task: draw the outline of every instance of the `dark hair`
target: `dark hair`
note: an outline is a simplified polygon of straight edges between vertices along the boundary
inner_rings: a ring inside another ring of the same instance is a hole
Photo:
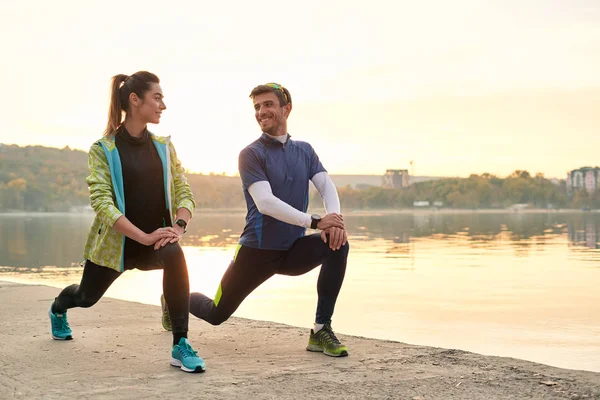
[[[256,96],[262,94],[272,92],[278,97],[279,103],[281,107],[292,103],[291,93],[286,88],[281,85],[274,83],[269,83],[267,84],[259,85],[254,88],[251,92],[249,96],[252,100]]]
[[[138,71],[130,76],[122,74],[114,75],[111,82],[111,94],[107,125],[103,135],[109,137],[113,136],[121,124],[123,115],[123,112],[129,112],[129,97],[131,93],[135,93],[141,100],[150,88],[150,83],[160,83],[159,79],[156,75],[146,71]]]

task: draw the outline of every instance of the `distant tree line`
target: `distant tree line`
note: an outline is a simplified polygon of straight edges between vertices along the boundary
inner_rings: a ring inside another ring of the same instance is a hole
[[[348,187],[338,187],[341,202],[344,209],[364,209],[409,208],[417,201],[441,202],[443,207],[467,209],[490,208],[504,208],[516,204],[525,204],[538,208],[600,208],[600,191],[589,193],[584,190],[567,195],[564,180],[557,185],[540,174],[532,176],[526,171],[516,171],[504,179],[490,174],[472,175],[467,178],[450,178],[417,183],[402,189],[386,189],[375,187],[359,190]],[[12,145],[0,145],[0,211],[15,210],[44,211],[68,211],[73,207],[89,205],[89,193],[85,179],[88,173],[86,152],[67,148],[59,149],[36,146],[21,147]],[[187,177],[196,199],[198,208],[245,208],[240,178],[212,174],[208,175],[187,173]],[[312,188],[312,200],[321,205],[317,192]]]
[[[66,148],[62,149],[47,148],[40,146],[30,146],[24,147],[0,145],[0,210],[66,211],[72,206],[89,203],[89,193],[85,179],[88,173],[87,164],[87,153]]]
[[[36,146],[21,147],[13,145],[0,145],[0,211],[13,210],[46,211],[66,211],[89,204],[89,193],[86,178],[89,174],[87,163],[88,156],[86,152],[67,148],[59,149]],[[237,208],[245,206],[239,178],[211,174],[207,175],[189,173],[187,177],[195,195],[198,207],[209,208]]]
[[[433,206],[436,202],[442,207],[462,209],[501,209],[520,204],[535,208],[600,208],[600,190],[592,193],[582,190],[575,192],[568,196],[564,180],[554,183],[541,174],[531,175],[526,171],[517,170],[504,179],[488,173],[478,175],[474,174],[466,178],[449,178],[416,183],[407,188],[399,189],[386,189],[379,187],[372,187],[365,190],[357,190],[350,187],[337,188],[344,208],[356,209],[405,208],[412,207],[415,201],[429,202]]]

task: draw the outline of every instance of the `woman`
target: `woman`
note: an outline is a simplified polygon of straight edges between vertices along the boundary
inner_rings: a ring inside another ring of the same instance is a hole
[[[67,309],[75,307],[91,307],[100,299],[108,288],[124,271],[136,268],[142,270],[163,269],[163,292],[169,307],[173,336],[171,365],[180,367],[187,372],[201,372],[205,370],[204,362],[191,347],[187,339],[189,304],[189,281],[185,257],[178,242],[185,231],[195,206],[192,193],[169,137],[154,136],[147,129],[147,123],[159,124],[161,113],[166,109],[158,76],[141,70],[130,76],[120,74],[113,77],[108,122],[103,138],[92,145],[89,154],[90,175],[87,179],[90,191],[90,201],[96,215],[92,224],[84,251],[85,263],[81,284],[66,287],[54,301],[49,311],[53,338],[59,340],[72,340],[72,332],[67,321]]]

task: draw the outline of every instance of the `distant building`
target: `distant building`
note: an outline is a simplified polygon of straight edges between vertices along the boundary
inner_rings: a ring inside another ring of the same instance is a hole
[[[388,169],[383,177],[382,182],[382,187],[389,189],[401,188],[405,188],[409,186],[409,174],[407,169],[398,170]]]
[[[581,189],[585,189],[590,193],[600,189],[600,167],[583,167],[567,173],[566,186],[568,194]]]
[[[349,186],[353,189],[362,190],[372,187],[382,187],[383,183],[382,175],[338,175],[332,174],[330,176],[336,187],[340,188]],[[410,175],[407,180],[409,185],[421,182],[443,179],[446,177],[424,176],[416,176]],[[311,191],[314,187],[311,184]]]

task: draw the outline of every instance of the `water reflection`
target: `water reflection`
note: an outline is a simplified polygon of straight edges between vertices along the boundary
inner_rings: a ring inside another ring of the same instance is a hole
[[[410,256],[414,251],[414,242],[425,238],[436,241],[439,246],[466,246],[472,248],[495,249],[502,243],[510,245],[517,257],[527,256],[529,250],[534,247],[542,251],[553,239],[565,237],[571,246],[584,247],[595,250],[599,248],[598,231],[600,224],[600,215],[587,213],[534,213],[530,214],[514,213],[461,213],[455,214],[433,213],[406,214],[346,215],[346,223],[350,239],[361,250],[370,251],[370,246],[361,246],[376,240],[385,242],[386,252],[389,256]],[[0,265],[15,267],[35,268],[47,266],[72,267],[80,265],[82,251],[92,217],[90,214],[45,214],[0,215]],[[224,213],[200,213],[196,216],[182,242],[182,246],[222,248],[235,246],[244,225],[244,214],[240,212]]]
[[[600,223],[597,219],[587,218],[577,218],[569,222],[568,227],[568,233],[570,244],[574,246],[584,246],[590,249],[596,249],[600,248],[598,242],[598,232]]]
[[[487,214],[483,213],[468,214],[464,213],[451,214],[443,213],[432,213],[430,214],[411,214],[346,217],[349,230],[362,232],[356,239],[370,240],[375,237],[391,238],[399,243],[407,243],[410,237],[430,237],[434,236],[439,239],[467,237],[476,241],[493,241],[506,231],[510,235],[506,238],[513,241],[526,240],[532,237],[556,234],[565,232],[566,222],[574,216],[567,214],[540,214],[494,213]]]
[[[92,220],[92,216],[88,214],[51,214],[47,215],[41,214],[36,215],[24,214],[0,215],[0,266],[7,266],[33,268],[48,266],[70,267],[78,265],[81,260],[87,232]]]
[[[437,246],[465,246],[470,248],[494,250],[501,246],[509,246],[516,257],[528,257],[530,251],[542,252],[548,245],[553,245],[556,239],[565,237],[572,223],[593,217],[597,227],[599,219],[599,215],[588,215],[560,213],[434,213],[422,213],[419,214],[369,215],[346,218],[346,223],[353,242],[368,242],[380,239],[387,240],[388,254],[405,255],[413,256],[414,246],[410,244],[423,239],[435,240]]]

